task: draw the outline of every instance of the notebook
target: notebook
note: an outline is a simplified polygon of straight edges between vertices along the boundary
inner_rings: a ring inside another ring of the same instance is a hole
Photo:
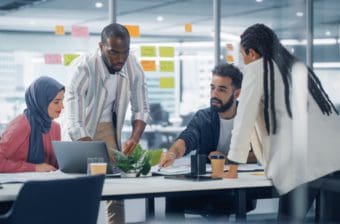
[[[65,173],[82,173],[87,174],[87,158],[96,157],[103,158],[108,165],[107,176],[119,175],[119,170],[114,166],[110,160],[109,156],[105,142],[101,141],[52,141],[52,145],[55,153],[60,170]]]

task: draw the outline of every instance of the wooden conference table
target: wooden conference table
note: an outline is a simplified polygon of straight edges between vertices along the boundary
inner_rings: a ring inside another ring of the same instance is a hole
[[[127,178],[106,178],[105,181],[102,194],[102,200],[130,199],[143,198],[147,199],[146,207],[147,215],[146,219],[154,216],[154,198],[159,197],[189,195],[220,194],[229,192],[234,193],[237,198],[237,203],[236,220],[243,221],[246,219],[246,192],[251,191],[255,192],[255,198],[271,198],[276,196],[271,183],[261,172],[246,172],[244,173],[239,173],[239,178],[235,179],[226,179],[210,181],[194,181],[167,179],[161,176],[153,177]],[[0,201],[14,201],[23,183],[6,183],[6,178],[0,173],[0,182],[2,182],[2,189],[0,189]],[[44,174],[41,178],[37,173],[26,180],[40,180],[64,178],[75,177],[75,175],[65,174],[56,171],[56,174]],[[11,174],[14,178],[16,174]],[[7,182],[11,182],[8,178]]]

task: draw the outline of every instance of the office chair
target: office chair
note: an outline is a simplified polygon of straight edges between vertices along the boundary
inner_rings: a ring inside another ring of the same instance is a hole
[[[65,179],[42,181],[32,181],[25,183],[19,193],[17,198],[9,212],[2,216],[0,216],[0,223],[17,224],[29,223],[40,224],[73,224],[77,223],[88,224],[95,224],[97,221],[98,212],[104,180],[104,175],[96,175],[90,176],[69,179]]]

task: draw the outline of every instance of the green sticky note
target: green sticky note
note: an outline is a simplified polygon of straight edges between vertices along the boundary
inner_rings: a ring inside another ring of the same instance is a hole
[[[174,72],[174,61],[161,61],[159,62],[160,68],[160,72]]]
[[[173,88],[174,88],[175,84],[175,82],[174,77],[161,77],[160,80],[160,88],[168,89]]]
[[[140,48],[141,53],[141,57],[156,57],[156,47],[154,46],[141,46],[141,50]]]
[[[174,57],[174,47],[159,47],[159,56],[162,57]]]
[[[67,66],[76,58],[80,56],[79,54],[64,54],[63,57],[64,61],[64,65]]]

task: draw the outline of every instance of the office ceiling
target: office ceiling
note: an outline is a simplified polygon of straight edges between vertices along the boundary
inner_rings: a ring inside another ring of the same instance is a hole
[[[124,24],[139,25],[141,34],[140,40],[155,39],[167,41],[211,40],[214,27],[213,20],[213,0],[117,0],[117,22]],[[81,25],[89,27],[90,33],[99,33],[108,22],[108,0],[0,0],[0,32],[53,32],[56,24],[64,25],[66,32],[70,31],[72,25]],[[305,38],[306,19],[304,0],[261,0],[230,0],[221,0],[221,32],[239,36],[248,25],[260,22],[271,26],[281,38],[288,39]],[[314,11],[315,37],[320,38],[339,37],[340,12],[340,0],[314,0]],[[1,6],[12,3],[25,2],[22,6],[11,10],[1,10]],[[192,23],[192,33],[184,33],[184,23]],[[103,3],[103,7],[99,8],[94,7],[97,2]],[[302,16],[296,16],[297,12],[304,12]],[[157,17],[163,17],[163,21],[157,21]]]

